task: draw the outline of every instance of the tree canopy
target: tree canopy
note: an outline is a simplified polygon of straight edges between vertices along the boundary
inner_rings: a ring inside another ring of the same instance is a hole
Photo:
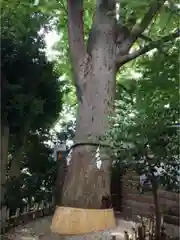
[[[35,9],[30,4],[30,8],[27,8],[29,2],[25,2],[19,5],[18,11],[21,11],[20,18],[17,12],[12,11],[12,15],[8,12],[19,2],[8,1],[8,4],[3,2],[4,6],[2,13],[2,22],[11,24],[11,28],[7,28],[7,24],[3,25],[1,36],[1,59],[2,57],[1,66],[3,91],[2,101],[3,119],[6,115],[11,126],[11,129],[16,128],[23,128],[25,123],[31,124],[28,128],[33,127],[33,121],[35,124],[35,129],[50,126],[56,120],[61,109],[62,101],[61,102],[62,94],[62,90],[58,81],[58,76],[53,69],[53,63],[48,62],[44,52],[45,44],[42,36],[38,33],[42,27],[46,26],[48,17]]]
[[[30,185],[39,192],[43,184],[48,184],[50,174],[45,175],[46,170],[53,167],[52,150],[44,141],[47,141],[50,136],[48,132],[58,118],[62,108],[64,88],[64,83],[59,80],[59,76],[54,70],[54,63],[48,60],[45,51],[45,46],[44,37],[40,30],[47,31],[50,25],[50,19],[49,15],[38,10],[36,6],[28,1],[21,3],[18,1],[2,1],[2,8],[1,21],[3,24],[1,30],[1,72],[2,100],[1,104],[2,116],[1,127],[8,126],[9,132],[2,141],[6,141],[8,145],[7,153],[2,143],[2,152],[4,151],[4,158],[1,156],[1,161],[5,163],[2,169],[3,176],[7,174],[8,185],[12,187],[11,177],[13,177],[13,184],[15,184],[14,176],[16,176],[17,185],[16,192],[19,192],[21,201],[23,197],[21,192],[22,190],[23,181],[27,183],[26,187],[30,190]],[[18,204],[19,200],[14,201],[12,188],[9,192],[8,187],[6,197],[10,193],[10,202]],[[19,176],[14,171],[14,165],[20,174],[22,169],[27,168],[30,175],[23,173]],[[36,178],[38,178],[36,183],[32,183]]]
[[[180,173],[179,168],[180,163],[178,158],[179,154],[179,149],[178,142],[179,136],[177,127],[179,122],[179,107],[178,103],[179,93],[178,53],[178,43],[164,53],[157,52],[151,57],[148,56],[141,59],[137,65],[137,70],[141,73],[139,77],[134,79],[132,78],[128,81],[136,81],[136,85],[134,86],[132,95],[129,94],[128,90],[125,92],[126,98],[120,96],[120,100],[117,100],[117,106],[116,115],[113,121],[115,126],[110,131],[109,135],[112,146],[115,150],[115,154],[118,160],[125,164],[126,167],[130,166],[136,169],[139,174],[146,173],[147,175],[150,170],[146,168],[146,164],[143,160],[147,153],[145,148],[148,147],[148,154],[153,155],[148,163],[152,167],[163,168],[160,184],[164,185],[168,189],[173,189],[178,190]],[[128,146],[124,147],[123,148],[124,144]],[[118,150],[122,148],[123,150]]]

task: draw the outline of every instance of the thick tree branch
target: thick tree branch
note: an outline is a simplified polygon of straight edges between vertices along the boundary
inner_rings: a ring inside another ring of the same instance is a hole
[[[172,40],[174,40],[180,36],[180,29],[179,29],[169,35],[165,36],[160,39],[156,41],[152,41],[151,43],[146,46],[142,48],[137,51],[131,53],[123,56],[119,56],[117,60],[117,68],[118,68],[124,64],[144,54],[156,48],[163,46],[161,45]]]
[[[94,48],[97,43],[98,39],[102,38],[101,34],[106,35],[104,34],[110,30],[106,30],[108,29],[110,25],[111,31],[113,31],[115,24],[115,6],[116,1],[114,0],[96,0],[96,8],[94,16],[93,23],[90,30],[88,39],[87,44],[87,51],[90,55],[93,48]],[[103,41],[106,41],[106,39],[107,38],[103,37]]]
[[[135,24],[131,31],[129,31],[129,35],[130,36],[126,35],[127,36],[124,40],[119,49],[119,51],[118,55],[121,56],[125,53],[128,52],[131,47],[135,41],[139,38],[143,39],[147,41],[151,41],[151,39],[148,39],[145,35],[144,37],[143,33],[148,27],[152,21],[155,16],[159,11],[164,4],[165,0],[153,0],[148,10],[140,22],[140,23],[138,22]],[[121,31],[120,34],[121,35],[122,35]],[[125,26],[124,28],[126,28]]]
[[[85,51],[84,37],[83,22],[83,0],[68,0],[68,24],[69,42],[70,52],[72,60],[73,67],[75,72],[76,78],[79,71],[80,65],[81,64],[84,57]]]
[[[130,37],[131,33],[132,32],[128,29],[129,28],[123,25],[117,24],[116,25],[116,39],[117,43],[119,43],[119,39],[120,39],[120,43],[124,41],[125,40]],[[143,40],[150,42],[153,40],[149,37],[143,34],[142,34],[138,37],[141,38]]]
[[[124,54],[128,53],[129,50],[133,44],[136,39],[133,38],[130,31],[126,26],[123,26],[119,24],[117,25],[116,26],[116,37],[117,51],[117,55],[122,56]],[[139,38],[145,41],[152,42],[152,39],[143,34],[140,34]]]
[[[154,17],[159,11],[160,9],[164,4],[165,0],[154,0],[146,14],[145,13],[143,20],[142,18],[141,22],[136,24],[133,28],[131,34],[132,32],[133,40],[135,37],[135,39],[139,37],[149,25]]]

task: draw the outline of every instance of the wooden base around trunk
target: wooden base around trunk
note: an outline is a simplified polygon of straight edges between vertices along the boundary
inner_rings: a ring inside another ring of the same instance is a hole
[[[91,233],[113,228],[116,226],[113,209],[83,209],[79,208],[61,207],[57,207],[53,217],[51,227],[51,231],[60,235],[79,235]]]

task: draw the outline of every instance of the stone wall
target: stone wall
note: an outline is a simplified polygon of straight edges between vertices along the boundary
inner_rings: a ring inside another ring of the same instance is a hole
[[[153,197],[151,192],[146,192],[142,194],[141,195],[139,191],[137,188],[139,184],[140,180],[140,178],[135,172],[131,171],[129,171],[126,175],[122,177],[122,213],[127,216],[134,217],[138,215],[144,216],[145,217],[152,216],[154,210]],[[169,223],[167,224],[179,225],[180,221],[180,194],[170,192],[162,190],[160,190],[159,193],[160,199],[161,211],[164,217],[164,222]]]

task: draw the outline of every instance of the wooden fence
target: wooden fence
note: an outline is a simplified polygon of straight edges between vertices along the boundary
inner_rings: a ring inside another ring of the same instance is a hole
[[[46,203],[43,201],[40,203],[35,203],[31,208],[29,204],[28,204],[24,207],[23,211],[20,211],[20,207],[16,209],[16,213],[14,215],[10,215],[10,209],[9,209],[5,206],[0,209],[0,213],[1,219],[0,217],[1,234],[3,234],[7,232],[12,228],[17,226],[21,224],[26,224],[30,221],[34,220],[37,218],[52,215],[54,211],[55,208],[54,203],[54,199],[51,200],[53,201]]]
[[[152,215],[154,211],[154,205],[152,193],[151,191],[146,192],[141,194],[138,189],[139,181],[140,179],[138,175],[134,172],[130,171],[122,178],[122,197],[123,195],[122,204],[122,209],[123,215],[128,215],[135,216],[140,215],[146,217],[152,216]],[[164,222],[170,224],[174,225],[179,226],[180,220],[180,194],[177,193],[161,190],[157,193],[159,194],[161,210],[163,216]]]

